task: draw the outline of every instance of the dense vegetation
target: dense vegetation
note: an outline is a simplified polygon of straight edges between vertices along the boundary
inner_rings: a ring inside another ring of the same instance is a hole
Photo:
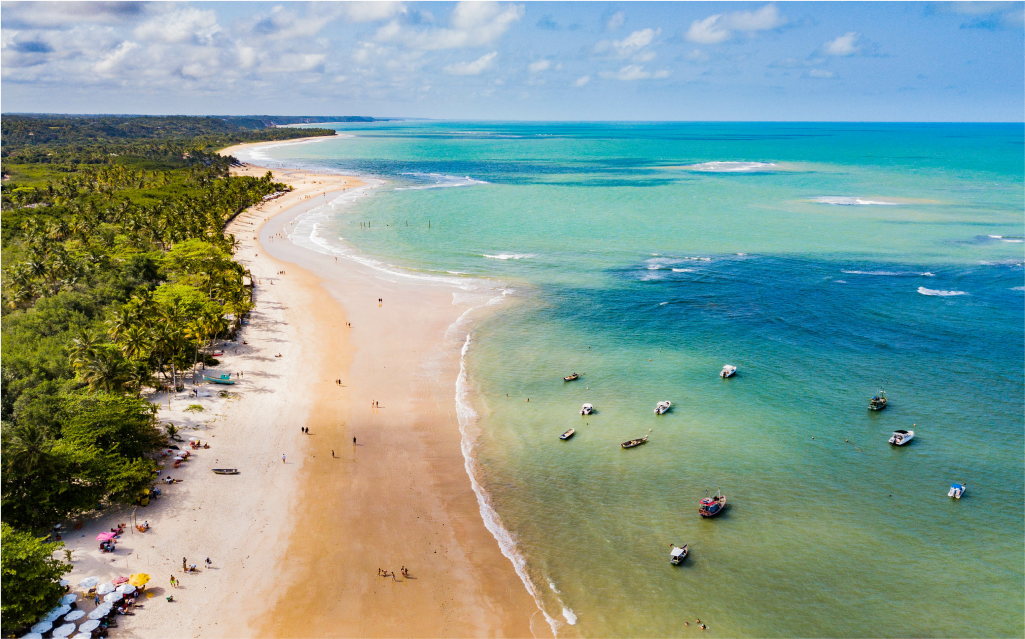
[[[261,178],[229,176],[232,159],[217,155],[216,148],[238,142],[335,133],[327,129],[279,129],[247,130],[215,118],[56,118],[4,116],[2,123],[2,345],[0,413],[3,454],[0,475],[3,524],[4,589],[3,630],[7,634],[54,604],[51,590],[23,580],[28,575],[45,587],[44,567],[8,571],[8,553],[38,554],[33,545],[53,524],[107,503],[130,503],[153,481],[153,454],[167,439],[156,419],[156,408],[142,396],[149,389],[180,386],[185,374],[209,357],[202,352],[210,340],[234,331],[252,305],[243,267],[232,259],[236,238],[224,233],[225,221],[262,198],[290,187],[272,182],[270,173]],[[8,584],[27,595],[8,604]]]

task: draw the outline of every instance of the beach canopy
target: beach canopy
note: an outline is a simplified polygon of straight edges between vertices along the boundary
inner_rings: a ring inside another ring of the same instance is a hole
[[[119,576],[111,582],[115,585],[117,585],[128,582],[128,578],[123,576]]]
[[[101,532],[96,538],[96,540],[101,541],[107,541],[115,538],[116,534],[112,532]]]
[[[88,615],[89,620],[98,620],[108,615],[111,609],[111,606],[104,604],[91,611]]]
[[[135,592],[136,589],[135,586],[126,583],[119,586],[118,587],[115,592],[120,593],[126,595],[130,595]]]
[[[66,614],[71,611],[70,605],[63,605],[58,608],[54,609],[51,613],[55,613],[55,618],[60,617]]]
[[[108,594],[104,598],[104,602],[113,603],[119,601],[123,597],[123,593],[113,592]]]
[[[76,625],[73,623],[67,623],[53,630],[52,637],[66,637],[72,634],[76,629]]]
[[[99,583],[99,577],[88,577],[83,579],[79,582],[79,586],[86,589],[91,588],[95,586]]]
[[[96,590],[96,594],[101,595],[106,595],[113,592],[115,590],[115,586],[111,583],[107,582],[99,585]]]
[[[79,610],[75,610],[66,615],[64,619],[67,622],[77,621],[86,615],[85,611]]]
[[[100,622],[97,620],[91,620],[83,623],[79,626],[79,631],[88,633],[100,626]]]
[[[65,605],[70,604],[76,601],[79,595],[72,593],[70,593],[62,597],[61,603]]]
[[[146,584],[150,579],[150,575],[143,573],[138,573],[131,576],[128,583],[134,586],[140,587]]]
[[[30,630],[35,633],[45,633],[49,631],[53,626],[52,622],[48,621],[42,621],[32,626]]]
[[[35,632],[31,632],[27,634],[26,634],[21,637],[21,639],[43,639],[43,638],[42,634]]]
[[[59,580],[59,584],[63,587],[65,587],[70,585],[70,581],[66,579],[61,579]]]

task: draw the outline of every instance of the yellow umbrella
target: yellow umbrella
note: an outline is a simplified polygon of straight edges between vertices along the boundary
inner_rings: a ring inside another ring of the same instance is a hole
[[[150,579],[150,575],[143,573],[138,573],[130,576],[128,583],[133,586],[140,587],[146,584]]]

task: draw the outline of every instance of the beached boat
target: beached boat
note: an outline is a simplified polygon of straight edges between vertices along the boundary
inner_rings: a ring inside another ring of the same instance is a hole
[[[657,415],[661,415],[666,413],[671,408],[672,404],[669,400],[658,402],[653,412]]]
[[[956,482],[952,484],[950,489],[947,496],[960,499],[967,489],[967,485],[962,483]]]
[[[889,440],[889,443],[898,446],[903,446],[914,438],[915,434],[913,430],[908,430],[898,429],[893,432],[893,434]]]
[[[234,385],[235,383],[234,381],[229,379],[223,378],[214,378],[203,375],[203,379],[210,382],[217,384],[230,385]]]
[[[728,364],[724,365],[720,373],[720,377],[725,379],[730,377],[734,375],[737,371],[737,367],[733,365]]]
[[[868,410],[878,411],[886,408],[887,404],[886,391],[880,390],[878,394],[871,399],[868,406]]]
[[[674,544],[670,554],[670,564],[677,565],[681,564],[688,554],[688,545],[686,544],[681,547],[678,547]]]
[[[621,444],[621,447],[625,449],[635,447],[645,443],[647,441],[651,431],[649,428],[649,434],[642,438],[629,440]]]
[[[211,470],[216,474],[227,475],[234,475],[239,474],[238,469],[234,468],[215,468]]]
[[[700,501],[699,514],[703,517],[712,517],[722,512],[726,504],[726,498],[719,489],[714,497],[708,497],[706,492],[706,497]]]
[[[593,405],[589,403],[584,403],[580,411],[580,415],[588,415],[592,414],[594,409]]]
[[[563,378],[565,382],[574,381],[578,379],[579,379],[580,375],[577,373],[571,373],[570,375],[566,376]]]
[[[571,428],[559,436],[561,440],[567,440],[572,437],[575,433],[575,429]]]

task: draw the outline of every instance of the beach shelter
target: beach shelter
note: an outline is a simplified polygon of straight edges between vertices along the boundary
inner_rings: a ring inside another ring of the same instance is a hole
[[[66,615],[64,619],[67,622],[71,622],[79,620],[87,614],[84,611],[80,610],[75,610]]]
[[[112,582],[115,586],[120,584],[128,582],[128,578],[123,576],[119,576],[119,577],[113,580]]]
[[[107,541],[115,538],[116,534],[112,532],[103,532],[98,534],[96,538],[97,541]]]
[[[134,586],[140,587],[148,583],[150,579],[150,575],[143,573],[138,573],[131,576],[128,583]]]
[[[133,585],[126,583],[119,586],[118,587],[115,592],[120,593],[124,595],[130,595],[134,593],[136,589]]]
[[[66,587],[70,585],[70,581],[66,579],[60,579],[59,581],[59,585],[63,587]]]
[[[106,595],[115,591],[115,587],[113,584],[108,582],[99,585],[96,590],[96,594],[101,595]]]
[[[54,637],[65,637],[69,636],[74,632],[76,628],[76,624],[72,623],[67,623],[53,630],[52,635]]]
[[[112,606],[108,604],[103,604],[87,614],[90,620],[99,620],[106,616],[111,612]]]
[[[20,639],[43,639],[42,634],[35,632],[31,632],[22,636]]]
[[[36,624],[32,626],[30,630],[35,633],[45,633],[54,627],[51,621],[41,621]]]
[[[99,577],[88,577],[83,579],[79,583],[79,587],[86,589],[91,588],[95,586],[99,583]]]
[[[114,603],[120,600],[123,596],[123,594],[116,592],[111,592],[104,597],[104,602]]]
[[[99,627],[101,621],[95,620],[91,620],[83,623],[79,626],[80,633],[81,632],[89,633]]]
[[[79,595],[72,593],[70,593],[62,597],[61,602],[64,606],[72,603],[76,601]]]
[[[58,618],[66,614],[71,611],[70,605],[63,605],[58,608],[52,610],[50,614],[55,614],[54,619]]]

